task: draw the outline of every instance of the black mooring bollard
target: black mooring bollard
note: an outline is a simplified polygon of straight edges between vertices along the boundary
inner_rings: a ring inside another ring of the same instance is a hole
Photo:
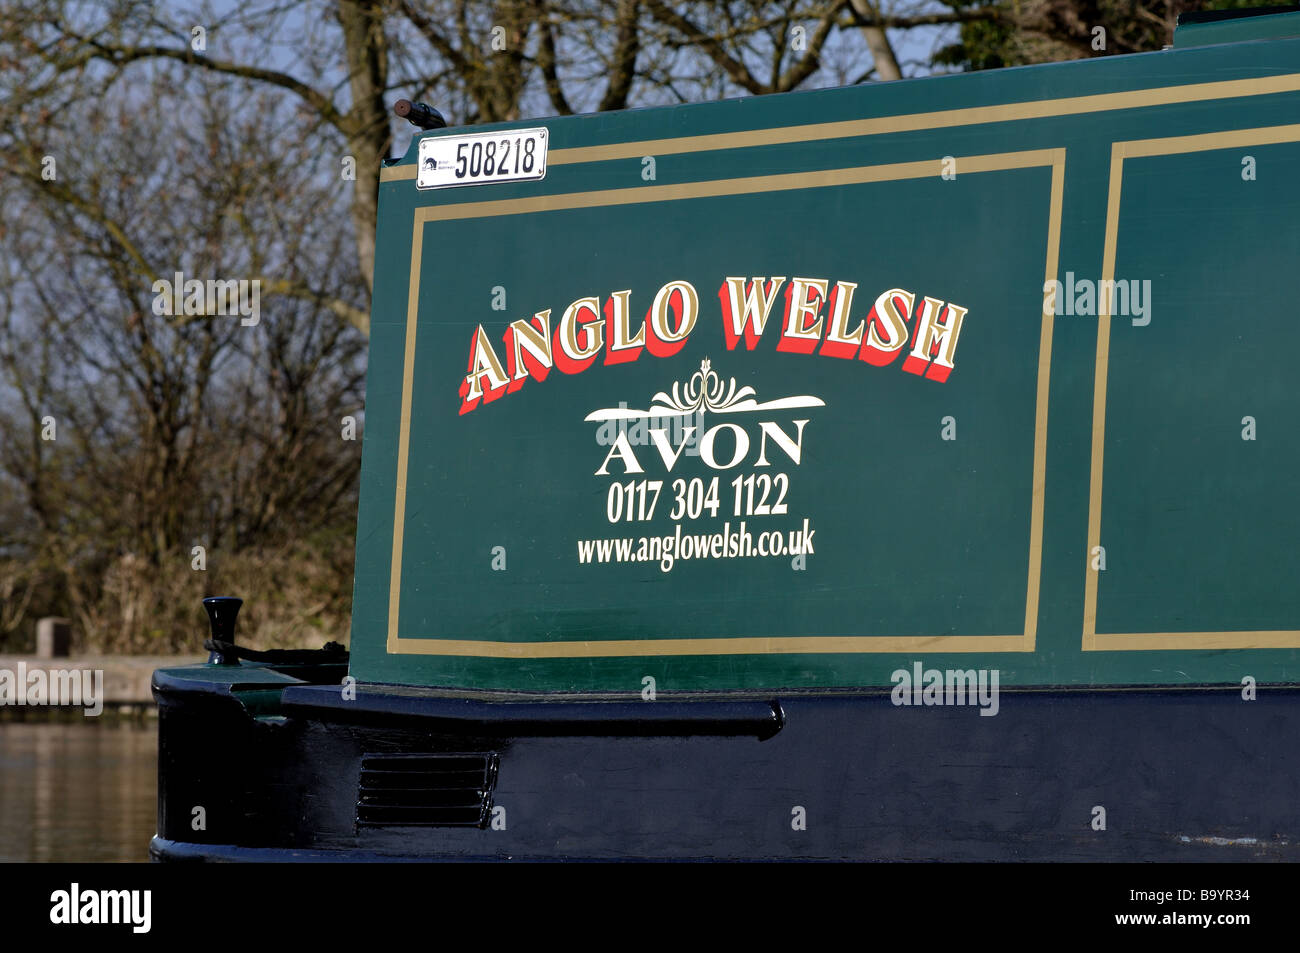
[[[233,646],[235,641],[234,634],[237,616],[244,600],[236,597],[208,597],[202,601],[210,621],[211,639],[215,642],[223,642]],[[208,664],[235,665],[239,664],[238,656],[231,653],[213,649],[209,654]]]

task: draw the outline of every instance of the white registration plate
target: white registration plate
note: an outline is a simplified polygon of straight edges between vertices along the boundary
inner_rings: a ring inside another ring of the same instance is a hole
[[[418,154],[417,188],[424,189],[541,179],[545,177],[548,139],[548,130],[544,127],[503,132],[427,138],[420,140]]]

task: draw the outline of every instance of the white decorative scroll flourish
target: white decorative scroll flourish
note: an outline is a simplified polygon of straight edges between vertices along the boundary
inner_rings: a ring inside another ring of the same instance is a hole
[[[794,396],[761,402],[754,399],[756,392],[751,386],[738,387],[734,376],[724,385],[719,375],[712,369],[710,360],[706,358],[687,382],[673,382],[671,393],[659,392],[654,395],[649,409],[644,410],[622,407],[596,410],[586,416],[585,421],[627,420],[648,417],[668,417],[687,416],[710,411],[717,413],[737,413],[805,407],[826,406],[821,399],[806,395]]]

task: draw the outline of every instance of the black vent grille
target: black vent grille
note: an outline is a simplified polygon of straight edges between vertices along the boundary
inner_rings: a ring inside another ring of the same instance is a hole
[[[446,754],[415,754],[363,755],[357,806],[357,827],[395,826],[486,827],[490,815],[492,794],[496,782],[498,759],[497,753],[450,753]]]

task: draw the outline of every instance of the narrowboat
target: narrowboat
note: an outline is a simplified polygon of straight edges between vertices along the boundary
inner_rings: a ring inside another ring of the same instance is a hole
[[[454,129],[424,105],[399,108],[422,127],[405,155],[382,169],[350,646],[260,654],[238,644],[236,598],[211,599],[211,661],[155,673],[160,729],[158,860],[1258,860],[1300,855],[1300,637],[1297,376],[1285,358],[1300,337],[1300,12],[1186,16],[1163,52],[727,101]]]

